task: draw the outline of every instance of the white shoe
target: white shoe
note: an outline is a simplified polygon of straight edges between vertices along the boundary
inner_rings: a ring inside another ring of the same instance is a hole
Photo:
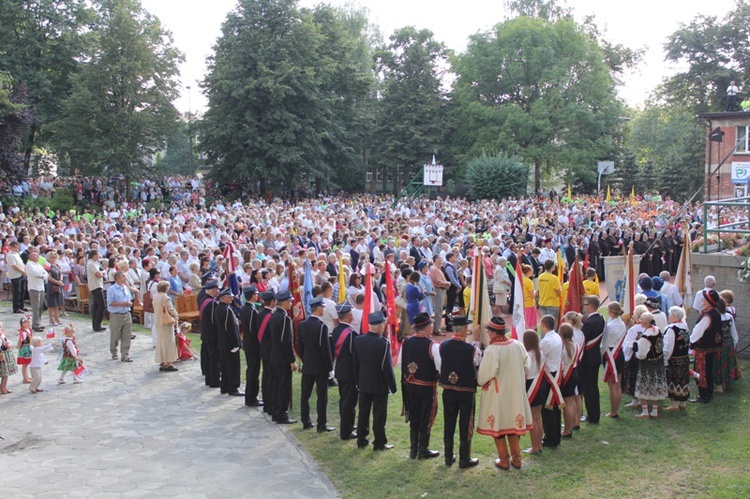
[[[63,379],[59,379],[58,382],[58,384],[66,384],[66,381]]]
[[[73,383],[76,384],[82,384],[83,382],[83,380],[79,379],[74,379]]]

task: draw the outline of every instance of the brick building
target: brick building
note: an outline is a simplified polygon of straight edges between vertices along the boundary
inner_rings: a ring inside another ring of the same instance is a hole
[[[748,183],[750,179],[750,112],[717,112],[698,115],[707,123],[706,148],[706,160],[705,175],[707,180],[705,200],[711,200],[745,196],[749,194]],[[711,140],[712,135],[716,136],[717,132],[721,136],[722,142]],[[721,167],[717,169],[718,165],[730,154],[736,145],[736,150],[728,157]]]

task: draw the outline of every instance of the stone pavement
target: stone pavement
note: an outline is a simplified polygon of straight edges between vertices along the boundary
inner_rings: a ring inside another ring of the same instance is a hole
[[[110,360],[109,331],[93,334],[89,319],[71,319],[76,326],[78,343],[85,364],[91,373],[81,385],[73,385],[70,373],[67,384],[58,385],[57,352],[46,354],[49,363],[43,370],[42,392],[33,396],[21,382],[21,372],[10,377],[9,388],[14,393],[0,396],[0,456],[0,497],[194,497],[337,497],[337,491],[292,434],[269,420],[257,408],[245,408],[243,397],[228,397],[204,386],[198,362],[177,363],[180,372],[160,373],[155,362],[150,336],[141,333],[131,344],[131,364]],[[11,315],[8,303],[0,304],[0,319],[9,338],[15,343],[20,315]],[[58,352],[62,330],[56,327]]]

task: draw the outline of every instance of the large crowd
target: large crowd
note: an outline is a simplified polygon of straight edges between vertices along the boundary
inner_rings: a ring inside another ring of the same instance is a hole
[[[16,345],[3,333],[2,388],[41,344],[33,332],[44,332],[46,307],[50,325],[61,325],[67,299],[85,284],[90,294],[92,330],[102,332],[108,314],[111,357],[129,363],[133,306],[142,305],[147,326],[153,329],[155,360],[162,372],[178,370],[173,364],[182,356],[189,324],[179,327],[175,301],[189,294],[197,295],[202,342],[201,367],[207,385],[229,395],[243,396],[247,406],[262,406],[277,424],[296,423],[289,415],[292,374],[302,360],[302,426],[328,432],[327,395],[330,384],[339,386],[339,437],[366,448],[371,427],[375,450],[390,449],[384,429],[388,393],[398,391],[393,366],[401,360],[401,390],[411,426],[411,457],[424,459],[439,455],[428,448],[439,386],[443,389],[445,463],[453,464],[453,437],[458,420],[460,468],[477,464],[471,453],[475,392],[482,391],[476,431],[496,439],[499,468],[521,467],[518,437],[531,430],[533,455],[570,437],[582,421],[598,424],[600,375],[611,390],[609,417],[618,417],[623,392],[632,396],[640,417],[659,417],[659,401],[671,400],[668,410],[685,410],[690,378],[699,384],[697,402],[710,403],[714,385],[727,389],[738,376],[733,347],[737,340],[730,292],[715,292],[709,280],[692,305],[702,313],[691,333],[684,321],[683,297],[670,282],[686,245],[701,235],[701,226],[748,220],[745,212],[710,207],[706,221],[700,204],[686,206],[657,196],[607,201],[590,196],[561,199],[555,192],[533,198],[477,201],[361,195],[316,196],[303,199],[213,198],[217,191],[200,178],[175,177],[157,181],[138,181],[123,190],[122,179],[42,178],[13,187],[14,196],[52,196],[61,186],[72,190],[77,201],[98,205],[97,212],[27,212],[22,205],[7,202],[0,219],[4,279],[12,288],[14,313],[32,312]],[[641,257],[638,305],[625,323],[621,304],[611,301],[601,316],[598,281],[604,279],[603,257],[623,254],[631,246]],[[492,307],[492,320],[484,325],[489,340],[481,346],[471,313],[473,259],[479,259]],[[582,310],[560,316],[559,309],[569,291],[556,272],[560,263],[569,274],[575,260],[584,262]],[[527,330],[510,339],[516,279],[522,279]],[[296,325],[293,310],[297,288],[310,289],[307,318]],[[78,355],[71,332],[63,372],[74,370]],[[240,391],[240,350],[244,350],[247,366],[245,393]],[[317,422],[311,420],[309,402],[314,387],[317,400]],[[151,201],[160,201],[165,209],[145,208]],[[44,391],[34,379],[33,392]],[[688,350],[696,360],[691,371]]]

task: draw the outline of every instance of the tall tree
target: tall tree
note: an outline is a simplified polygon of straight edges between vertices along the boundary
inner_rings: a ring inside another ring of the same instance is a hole
[[[602,51],[596,40],[586,29],[567,16],[551,22],[537,17],[521,16],[496,25],[492,31],[471,36],[466,52],[455,58],[454,66],[457,76],[453,90],[457,127],[453,136],[458,159],[464,162],[486,150],[518,155],[533,165],[535,191],[540,191],[542,174],[564,173],[568,182],[581,184],[590,190],[596,185],[596,160],[609,158],[616,152],[616,140],[620,127],[619,117],[621,106],[615,92],[616,83]]]
[[[54,143],[72,167],[84,173],[103,175],[123,175],[127,178],[154,175],[153,158],[158,150],[162,150],[178,124],[178,114],[172,102],[178,95],[178,65],[182,58],[181,53],[173,47],[171,34],[162,27],[159,20],[144,10],[139,0],[101,0],[97,7],[101,20],[93,32],[93,46],[79,74],[74,76],[71,94],[64,103],[63,117],[54,124]]]
[[[75,73],[86,45],[87,33],[95,17],[85,0],[3,0],[0,4],[0,70],[9,73],[16,85],[25,88],[32,117],[23,142],[25,170],[28,171],[33,149],[37,144],[45,142],[45,127],[52,122],[59,119],[63,101],[70,92],[70,76]]]
[[[391,36],[389,45],[377,53],[376,62],[382,77],[382,98],[378,105],[378,127],[376,133],[379,145],[375,154],[380,166],[386,170],[391,178],[397,178],[394,184],[397,188],[402,180],[409,181],[430,158],[432,154],[441,152],[444,144],[447,97],[441,86],[441,79],[446,69],[449,53],[444,44],[435,40],[431,31],[426,29],[418,30],[412,26],[396,30]]]
[[[8,191],[17,182],[25,177],[26,170],[24,170],[19,148],[22,138],[32,121],[32,111],[25,103],[26,99],[25,87],[14,84],[13,80],[9,74],[0,71],[0,191]]]
[[[193,148],[189,140],[190,128],[189,123],[181,123],[172,136],[168,139],[166,151],[163,156],[157,158],[156,167],[159,171],[165,174],[180,175],[194,175],[198,164],[194,154]]]

